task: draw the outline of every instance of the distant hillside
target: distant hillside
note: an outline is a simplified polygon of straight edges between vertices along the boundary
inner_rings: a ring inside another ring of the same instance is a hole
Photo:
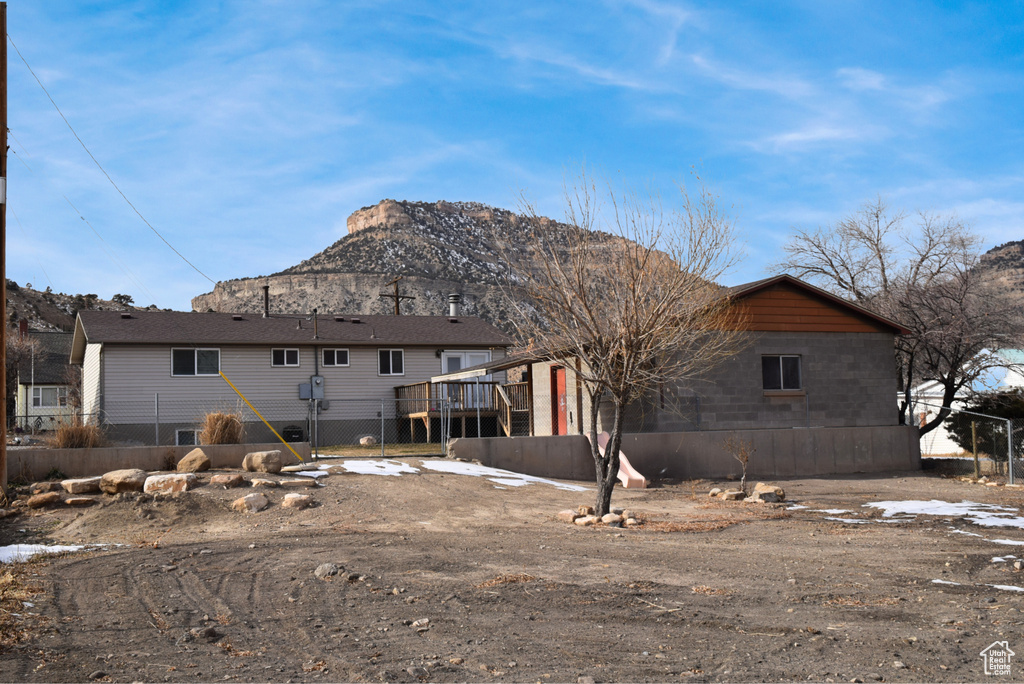
[[[401,302],[401,313],[423,315],[447,313],[447,296],[453,292],[462,295],[464,313],[481,317],[508,331],[511,314],[499,288],[504,268],[497,254],[504,245],[529,255],[535,250],[528,223],[512,212],[473,202],[440,202],[432,203],[387,200],[352,213],[347,222],[348,234],[321,252],[272,276],[240,279],[217,283],[213,291],[193,298],[193,310],[254,313],[263,310],[262,285],[269,285],[272,313],[312,311],[363,314],[386,314],[394,312],[393,300],[380,298],[380,293],[394,291],[385,284],[401,275],[400,294],[416,297]],[[602,233],[596,244],[611,244],[616,238]]]
[[[1024,302],[1024,241],[1011,241],[993,248],[982,256],[978,269],[995,282],[1010,292],[1019,294]]]
[[[53,292],[49,290],[40,292],[26,285],[19,285],[11,280],[7,280],[6,314],[8,327],[18,327],[20,320],[27,320],[29,329],[35,331],[73,331],[77,311],[86,309],[109,310],[138,310],[138,307],[101,299],[95,294],[78,294],[72,295]]]

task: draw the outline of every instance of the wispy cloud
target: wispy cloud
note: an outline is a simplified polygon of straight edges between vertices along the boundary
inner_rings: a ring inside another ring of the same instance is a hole
[[[742,90],[765,91],[790,99],[799,99],[806,98],[814,92],[812,85],[805,80],[796,76],[773,74],[763,74],[725,65],[698,54],[692,54],[689,59],[705,76],[730,87]]]

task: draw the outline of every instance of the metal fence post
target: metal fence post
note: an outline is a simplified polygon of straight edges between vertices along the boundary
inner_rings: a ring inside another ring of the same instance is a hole
[[[381,400],[381,409],[380,413],[381,419],[381,430],[380,434],[381,438],[380,440],[381,446],[381,457],[383,458],[385,455],[385,440],[384,436],[385,426],[385,419],[384,415],[385,405],[385,400]]]
[[[1013,448],[1013,441],[1012,434],[1013,430],[1012,419],[1007,419],[1008,439],[1008,484],[1014,484],[1013,457],[1014,459]]]
[[[159,393],[155,393],[154,401],[155,403],[155,440],[154,445],[159,447],[160,443],[159,426],[160,422],[159,409]]]

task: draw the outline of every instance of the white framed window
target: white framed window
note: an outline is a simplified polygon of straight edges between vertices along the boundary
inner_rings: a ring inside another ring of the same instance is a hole
[[[181,446],[192,446],[198,444],[198,434],[196,430],[192,429],[180,429],[176,431],[176,445]]]
[[[34,386],[32,389],[32,406],[36,408],[52,408],[65,407],[67,404],[67,388],[60,386]]]
[[[322,366],[327,367],[349,367],[349,353],[348,349],[322,349]]]
[[[404,349],[378,349],[378,375],[383,376],[397,376],[404,375]]]
[[[299,350],[296,348],[276,348],[271,350],[271,360],[272,366],[279,367],[292,366],[296,367],[300,365],[299,360]]]
[[[220,350],[216,348],[172,348],[171,369],[172,376],[215,376],[220,374]]]
[[[763,355],[762,360],[762,369],[763,389],[767,391],[778,390],[802,390],[801,357],[797,355]]]

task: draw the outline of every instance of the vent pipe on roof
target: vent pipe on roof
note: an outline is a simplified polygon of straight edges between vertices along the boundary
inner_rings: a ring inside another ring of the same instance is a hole
[[[269,285],[262,285],[263,295],[263,317],[267,319],[270,315],[269,308]]]
[[[449,294],[448,298],[449,306],[449,317],[456,317],[460,315],[460,310],[461,296],[458,294]]]

